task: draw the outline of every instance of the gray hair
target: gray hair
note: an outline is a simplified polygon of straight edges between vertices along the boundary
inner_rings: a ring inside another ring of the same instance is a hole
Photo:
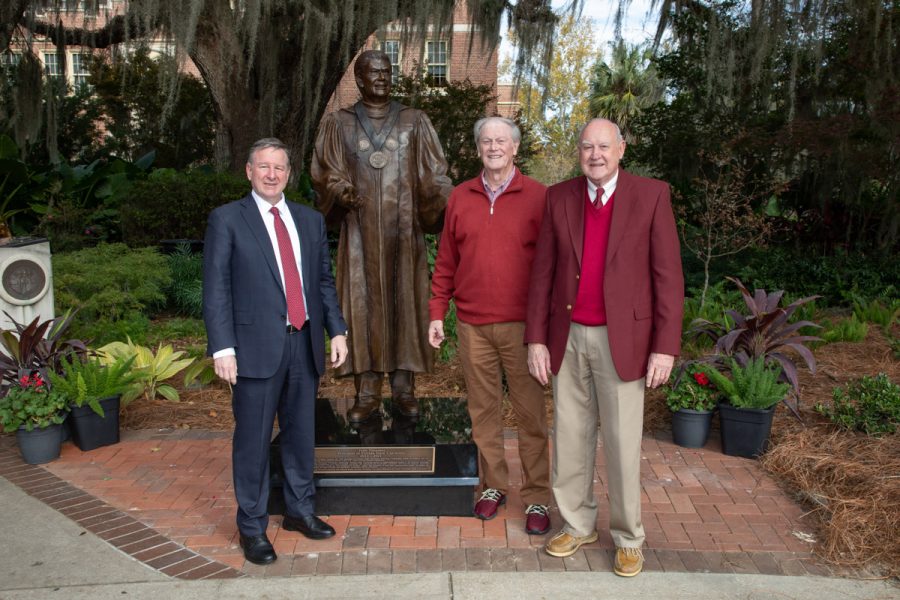
[[[505,124],[510,128],[513,141],[518,144],[521,140],[521,132],[516,123],[511,119],[499,116],[491,116],[489,117],[481,118],[474,124],[474,138],[477,147],[479,144],[479,140],[483,127],[490,122],[499,122]]]
[[[268,138],[263,138],[257,141],[250,147],[247,160],[247,164],[252,164],[255,153],[261,150],[270,148],[284,151],[288,160],[288,167],[290,167],[290,161],[291,161],[289,148],[280,140],[278,138],[270,137]]]
[[[602,121],[612,124],[616,131],[616,138],[619,143],[625,140],[621,132],[621,130],[617,123],[609,119],[603,118],[596,118],[589,121],[582,126],[579,131],[577,140],[580,142],[585,130],[591,123],[598,121]]]

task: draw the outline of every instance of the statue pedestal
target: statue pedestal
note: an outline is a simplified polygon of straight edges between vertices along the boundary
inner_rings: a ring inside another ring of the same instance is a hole
[[[382,418],[379,413],[365,428],[364,437],[371,440],[374,429],[379,433],[376,444],[361,444],[359,435],[345,429],[328,400],[318,399],[316,410],[316,470],[314,477],[316,488],[316,513],[322,515],[339,514],[425,516],[468,516],[472,514],[475,489],[479,483],[476,445],[469,443],[438,444],[429,433],[413,432],[408,423],[397,423],[395,417],[392,429],[381,430]],[[271,483],[269,505],[269,514],[282,514],[284,509],[279,441],[277,437],[272,442],[270,457]]]

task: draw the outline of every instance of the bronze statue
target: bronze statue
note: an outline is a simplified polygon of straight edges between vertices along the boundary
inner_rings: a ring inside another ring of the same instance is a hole
[[[389,375],[394,406],[403,417],[416,418],[420,410],[414,394],[414,373],[431,371],[433,355],[427,340],[428,323],[429,275],[424,235],[441,231],[444,209],[452,188],[443,151],[432,124],[424,113],[391,100],[391,63],[386,53],[366,50],[356,61],[354,73],[363,98],[353,106],[327,115],[321,123],[311,167],[312,180],[319,196],[318,205],[330,226],[340,228],[336,278],[342,312],[349,325],[350,356],[337,375],[355,375],[356,401],[347,414],[351,425],[358,426],[379,410],[384,373]]]

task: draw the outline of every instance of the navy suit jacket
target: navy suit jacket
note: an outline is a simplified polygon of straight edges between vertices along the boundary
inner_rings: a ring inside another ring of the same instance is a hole
[[[203,312],[208,338],[208,354],[230,347],[235,348],[239,376],[258,378],[270,378],[278,368],[285,344],[286,328],[286,299],[272,243],[253,197],[249,194],[243,199],[218,207],[210,214],[204,243],[203,296]],[[303,281],[315,367],[320,377],[325,371],[324,330],[332,337],[346,333],[347,327],[338,306],[323,216],[319,213],[303,205],[287,202],[299,235]]]

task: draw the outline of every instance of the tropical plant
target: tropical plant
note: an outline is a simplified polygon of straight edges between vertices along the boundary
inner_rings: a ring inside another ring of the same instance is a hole
[[[648,108],[662,99],[665,87],[663,81],[657,77],[655,66],[651,61],[653,53],[648,45],[629,45],[621,38],[613,47],[610,63],[598,59],[593,68],[589,99],[590,110],[592,115],[609,119],[617,123],[629,144],[635,141],[630,131],[630,122]]]
[[[684,373],[675,378],[666,389],[665,394],[667,407],[673,412],[683,409],[699,411],[709,411],[714,409],[717,403],[718,391],[712,384],[709,377],[695,364],[688,366]]]
[[[782,400],[790,390],[790,385],[778,381],[782,369],[776,364],[767,365],[765,359],[761,358],[751,358],[746,364],[742,365],[732,358],[728,359],[731,377],[730,379],[711,366],[699,367],[723,394],[731,405],[736,408],[759,409],[769,409]]]
[[[4,312],[8,320],[13,323],[15,330],[0,330],[0,380],[15,384],[24,376],[37,372],[46,380],[49,371],[58,371],[60,362],[64,358],[87,352],[87,347],[83,341],[76,339],[63,339],[76,313],[68,311],[61,316],[41,322],[39,316],[26,325],[21,324],[8,314]]]
[[[122,394],[137,380],[138,374],[131,369],[135,358],[119,359],[106,365],[94,356],[85,360],[71,359],[63,359],[60,364],[62,373],[50,372],[48,375],[54,391],[61,393],[72,406],[81,407],[87,403],[97,415],[105,418],[105,413],[99,401],[103,399]]]
[[[168,400],[176,402],[180,400],[179,392],[166,381],[188,367],[194,362],[194,358],[182,358],[186,353],[182,351],[175,351],[171,345],[159,345],[155,354],[150,348],[135,344],[128,338],[127,343],[119,341],[110,343],[98,349],[101,362],[111,364],[118,360],[133,359],[132,367],[137,376],[135,383],[122,394],[121,402],[126,405],[141,395],[148,400],[156,399],[157,393]]]
[[[758,288],[752,295],[738,279],[728,277],[739,289],[750,314],[744,315],[732,310],[726,312],[734,324],[729,328],[722,324],[702,319],[696,319],[687,335],[692,338],[707,337],[715,341],[715,354],[700,361],[726,368],[732,358],[741,366],[745,366],[753,359],[762,359],[765,364],[777,364],[782,377],[793,389],[793,400],[786,393],[783,398],[787,406],[799,420],[799,384],[797,367],[792,356],[787,351],[794,351],[802,358],[811,372],[815,373],[816,363],[815,358],[806,343],[823,340],[817,336],[799,335],[798,331],[803,327],[820,328],[817,324],[807,320],[790,321],[792,316],[799,306],[815,300],[818,296],[812,296],[796,300],[785,307],[779,306],[784,290],[768,293]]]
[[[866,376],[851,381],[844,387],[838,387],[833,390],[832,403],[830,407],[820,403],[815,406],[815,410],[828,418],[836,424],[846,429],[860,431],[873,436],[894,433],[900,426],[900,386],[892,382],[885,373],[880,373],[874,377]]]
[[[13,385],[7,389],[6,393],[0,400],[0,424],[5,432],[12,432],[23,426],[27,432],[37,428],[45,428],[51,425],[62,423],[65,417],[66,407],[66,399],[58,392],[49,388],[42,376],[38,372],[21,376]]]
[[[211,357],[203,356],[205,357],[194,358],[194,362],[189,365],[184,371],[184,377],[183,382],[185,387],[195,385],[204,386],[213,382],[216,378],[213,359]]]

